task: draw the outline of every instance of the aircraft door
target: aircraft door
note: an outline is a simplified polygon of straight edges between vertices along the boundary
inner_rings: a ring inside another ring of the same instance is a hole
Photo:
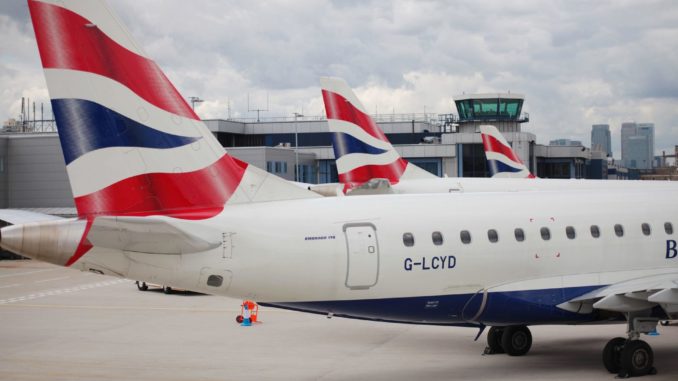
[[[347,288],[356,289],[365,289],[373,286],[377,283],[379,268],[379,252],[376,232],[376,228],[371,223],[364,223],[360,224],[348,224],[344,226],[344,232],[346,237],[347,249],[347,272],[345,284]]]

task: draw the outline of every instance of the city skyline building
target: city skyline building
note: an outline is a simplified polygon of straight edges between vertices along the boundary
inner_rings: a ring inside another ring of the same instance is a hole
[[[622,124],[621,133],[622,161],[627,168],[638,169],[652,169],[654,160],[654,123],[644,123],[626,122]]]
[[[592,125],[591,136],[591,151],[597,151],[604,152],[608,158],[613,156],[611,140],[611,134],[610,129],[608,124],[596,124]]]

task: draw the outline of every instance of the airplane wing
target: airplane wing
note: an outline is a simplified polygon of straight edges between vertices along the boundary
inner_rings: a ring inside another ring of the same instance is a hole
[[[613,284],[577,297],[557,306],[568,311],[580,313],[589,313],[595,309],[626,313],[645,310],[660,306],[671,318],[678,318],[678,272],[669,272],[662,274],[637,278]]]
[[[63,219],[63,218],[47,214],[23,210],[11,209],[0,209],[0,220],[9,224],[15,225],[29,223],[34,222],[38,222]]]

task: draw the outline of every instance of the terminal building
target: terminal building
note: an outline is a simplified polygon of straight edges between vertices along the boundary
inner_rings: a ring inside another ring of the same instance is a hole
[[[606,157],[593,154],[583,145],[536,145],[536,134],[522,130],[529,121],[529,114],[522,112],[524,97],[518,93],[461,95],[454,99],[458,114],[389,114],[372,116],[402,157],[438,176],[461,177],[487,177],[488,173],[479,127],[482,123],[495,125],[503,134],[521,159],[539,178],[624,178],[614,169],[613,176],[609,176]],[[324,117],[302,117],[253,120],[230,120],[224,119],[204,120],[207,126],[229,153],[240,159],[286,179],[310,183],[338,182],[338,178],[328,125]],[[73,201],[58,137],[51,122],[22,123],[16,130],[0,134],[0,208],[73,208]]]

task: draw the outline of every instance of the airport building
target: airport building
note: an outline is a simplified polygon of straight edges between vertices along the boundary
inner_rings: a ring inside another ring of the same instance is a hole
[[[458,114],[389,114],[372,116],[402,157],[438,176],[461,177],[486,177],[488,173],[479,128],[481,124],[494,124],[503,134],[521,159],[536,176],[547,178],[624,178],[624,171],[612,168],[612,176],[608,170],[608,159],[599,155],[592,155],[591,150],[581,145],[540,145],[535,143],[536,135],[521,128],[529,121],[529,115],[521,111],[525,96],[507,93],[463,95],[454,99]],[[254,120],[228,120],[224,119],[204,120],[207,126],[229,153],[238,158],[286,179],[312,183],[337,182],[338,178],[332,146],[332,137],[325,118],[296,116],[292,118],[278,118]],[[17,123],[11,131],[0,134],[0,208],[72,208],[73,201],[60,144],[52,121],[32,121],[28,123]]]

